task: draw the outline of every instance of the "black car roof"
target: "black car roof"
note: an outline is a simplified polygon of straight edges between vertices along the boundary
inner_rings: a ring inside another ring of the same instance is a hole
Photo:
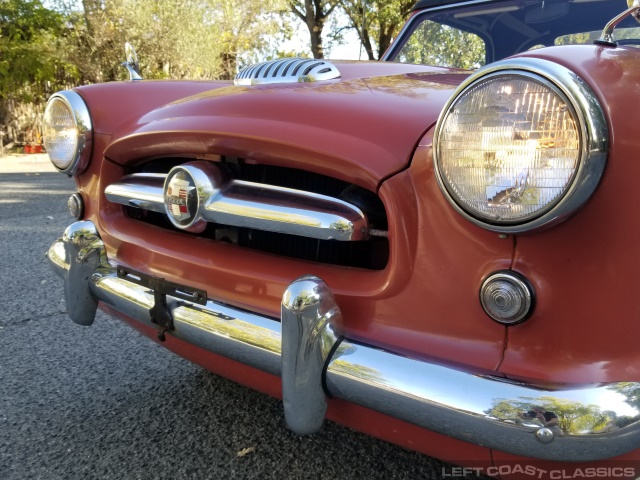
[[[460,3],[464,0],[420,0],[414,5],[413,10],[418,10],[422,9],[453,4]]]
[[[425,8],[445,5],[458,3],[462,0],[420,0],[414,5],[413,10],[417,10]]]

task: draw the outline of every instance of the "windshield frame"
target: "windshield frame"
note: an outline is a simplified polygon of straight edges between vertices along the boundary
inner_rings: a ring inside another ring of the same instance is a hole
[[[438,21],[438,15],[473,9],[482,11],[502,8],[503,4],[522,4],[523,8],[528,9],[539,2],[531,0],[464,0],[456,2],[449,2],[424,8],[416,8],[425,2],[419,2],[413,13],[381,60],[408,64],[411,62],[400,62],[398,58],[414,33],[425,20],[429,20],[476,35],[485,43],[485,64],[489,64],[502,59],[528,50],[538,45],[539,40],[542,46],[550,47],[554,44],[549,43],[550,37],[560,38],[559,28],[551,29],[547,31],[541,30],[542,35],[529,39],[525,36],[520,37],[521,43],[515,46],[510,42],[500,41],[508,36],[496,29],[492,24],[489,30],[484,31],[469,29],[465,29],[463,25],[450,25],[445,21]],[[605,10],[611,9],[601,18],[595,17],[584,22],[584,30],[576,31],[576,23],[581,22],[575,12],[585,8],[597,8],[577,5],[597,2],[563,0],[548,0],[548,4],[568,4],[567,9],[572,9],[563,16],[567,18],[559,21],[561,17],[548,19],[551,25],[565,24],[568,19],[573,28],[568,28],[564,36],[569,36],[575,33],[587,33],[598,29],[602,30],[613,17],[626,9],[626,2],[622,0],[616,0],[620,5],[621,11],[617,11],[618,5],[607,4],[605,0],[598,5]],[[524,20],[517,20],[525,27],[532,24],[532,28],[539,28],[544,22],[524,24]],[[528,13],[524,9],[525,17]],[[488,32],[495,33],[491,36]],[[636,27],[640,26],[635,22]]]

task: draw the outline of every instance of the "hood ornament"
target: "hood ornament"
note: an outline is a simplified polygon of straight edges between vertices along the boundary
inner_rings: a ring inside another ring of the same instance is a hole
[[[135,50],[129,42],[125,42],[125,49],[126,61],[121,64],[123,66],[128,70],[129,74],[129,81],[143,80],[140,74],[140,69],[138,57]]]

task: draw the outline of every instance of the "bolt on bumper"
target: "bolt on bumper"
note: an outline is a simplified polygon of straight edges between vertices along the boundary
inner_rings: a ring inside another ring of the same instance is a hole
[[[173,319],[173,329],[168,334],[215,353],[272,374],[281,376],[285,418],[289,428],[299,434],[309,434],[321,429],[329,396],[343,399],[424,428],[489,448],[534,458],[575,462],[601,460],[624,454],[640,447],[640,409],[625,403],[625,393],[640,389],[640,383],[621,382],[580,389],[549,390],[533,385],[509,382],[499,377],[481,376],[402,356],[344,338],[342,315],[329,287],[318,277],[306,276],[292,282],[284,293],[280,320],[250,313],[208,300],[204,306],[167,296],[167,307]],[[154,294],[149,289],[117,276],[116,267],[108,262],[104,246],[93,223],[86,221],[73,223],[49,249],[48,257],[53,270],[64,279],[67,310],[73,322],[89,326],[94,319],[98,302],[103,302],[112,308],[144,324],[157,327],[151,320],[150,310],[154,305]],[[524,415],[526,406],[551,404],[589,407],[591,414],[609,415],[608,426],[597,431],[563,434],[558,427],[543,427]]]

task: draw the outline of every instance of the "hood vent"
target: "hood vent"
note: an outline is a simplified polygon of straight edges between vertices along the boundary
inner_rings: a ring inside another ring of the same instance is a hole
[[[334,65],[324,60],[296,58],[287,58],[260,63],[246,68],[239,72],[234,79],[234,85],[248,85],[282,83],[314,82],[318,81],[335,79],[340,77],[340,73]]]

